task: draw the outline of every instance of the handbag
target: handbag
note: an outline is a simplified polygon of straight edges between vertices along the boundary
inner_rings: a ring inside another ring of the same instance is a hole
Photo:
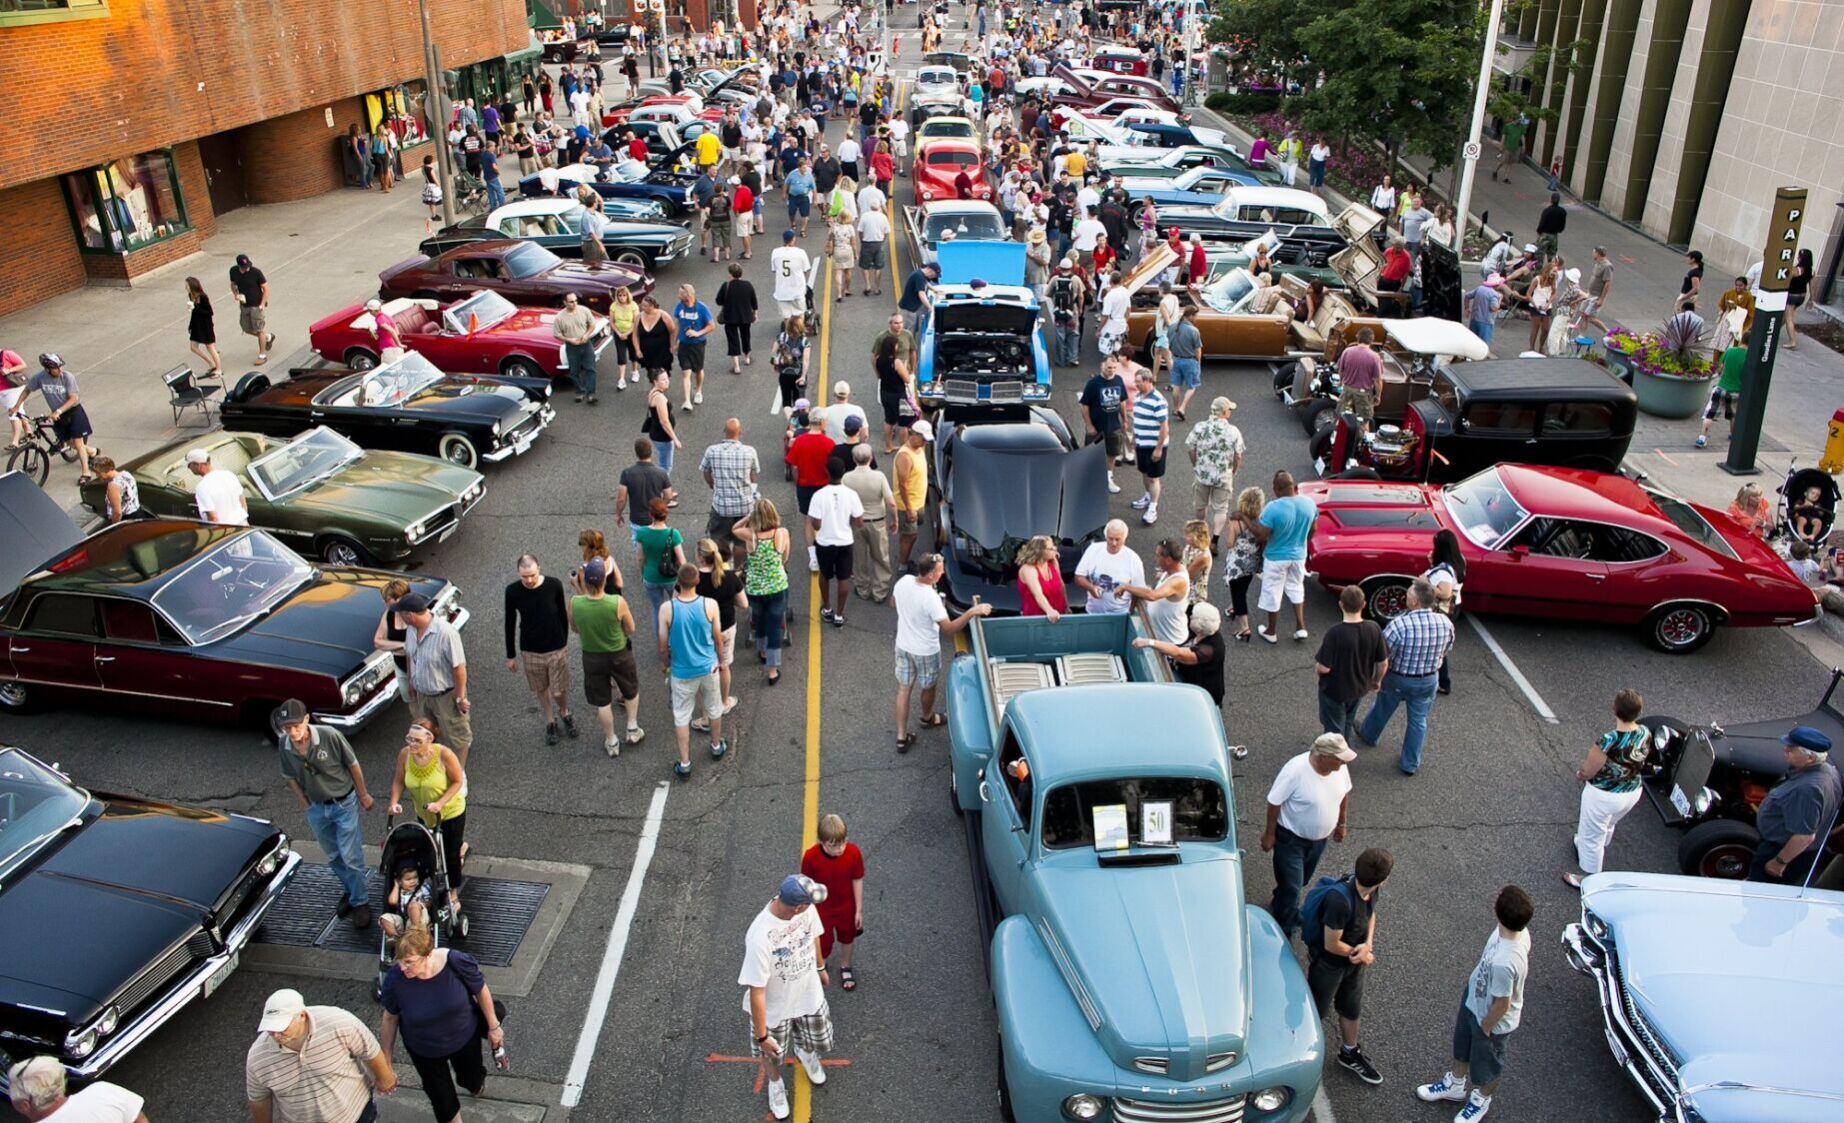
[[[666,549],[662,550],[655,564],[656,577],[677,581],[678,565],[669,545]]]

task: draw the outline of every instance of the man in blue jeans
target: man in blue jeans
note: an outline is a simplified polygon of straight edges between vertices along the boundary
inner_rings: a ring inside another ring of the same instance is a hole
[[[328,866],[347,891],[336,912],[362,931],[372,923],[359,817],[361,810],[370,810],[374,803],[353,748],[341,731],[311,723],[306,705],[297,699],[289,699],[274,711],[273,723],[278,732],[282,774],[305,810],[310,828],[326,856]]]
[[[506,198],[503,186],[500,180],[498,164],[498,146],[496,142],[488,141],[479,156],[481,172],[487,196],[487,208],[489,212],[505,205]]]
[[[1451,619],[1432,610],[1436,595],[1428,581],[1418,578],[1411,585],[1407,596],[1408,608],[1383,630],[1388,650],[1388,668],[1371,708],[1357,732],[1358,741],[1372,748],[1400,704],[1407,706],[1407,726],[1398,764],[1403,773],[1411,776],[1419,770],[1428,722],[1436,691],[1439,667],[1453,645],[1454,633]]]
[[[1303,887],[1311,882],[1328,841],[1345,839],[1351,778],[1345,765],[1358,756],[1338,733],[1324,733],[1315,739],[1310,750],[1289,760],[1281,768],[1267,796],[1267,819],[1260,847],[1273,855],[1275,887],[1268,910],[1289,938],[1300,929],[1300,896]],[[1320,933],[1308,933],[1308,944],[1317,942]]]

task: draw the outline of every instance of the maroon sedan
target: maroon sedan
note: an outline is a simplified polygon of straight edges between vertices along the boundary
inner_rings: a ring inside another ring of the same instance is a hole
[[[461,300],[445,304],[432,300],[392,300],[383,307],[398,328],[405,349],[419,353],[443,373],[496,374],[529,378],[560,378],[568,375],[553,328],[558,312],[548,308],[520,307],[493,292],[470,292]],[[378,366],[380,350],[370,328],[372,318],[363,305],[352,305],[315,322],[309,329],[310,346],[325,359],[359,371]],[[612,340],[605,318],[594,315],[591,343],[598,358]]]
[[[611,262],[591,263],[566,260],[540,246],[525,241],[501,240],[474,243],[456,248],[435,257],[420,256],[390,267],[380,274],[380,297],[455,300],[482,289],[498,293],[514,304],[561,307],[565,293],[575,292],[581,304],[607,314],[615,289],[628,288],[636,300],[652,291],[653,279],[641,269]]]
[[[1648,489],[1623,476],[1582,469],[1500,464],[1449,486],[1353,480],[1309,482],[1299,490],[1319,504],[1320,514],[1309,544],[1308,568],[1328,590],[1359,584],[1379,619],[1403,612],[1408,584],[1427,568],[1433,536],[1443,528],[1456,533],[1466,565],[1464,600],[1469,611],[1636,625],[1650,644],[1667,653],[1689,653],[1706,644],[1718,626],[1802,625],[1817,618],[1817,597],[1770,547],[1720,512]]]

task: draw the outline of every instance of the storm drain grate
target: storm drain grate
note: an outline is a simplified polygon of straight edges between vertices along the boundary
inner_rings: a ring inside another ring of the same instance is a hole
[[[302,863],[286,891],[266,914],[256,941],[275,945],[377,955],[382,934],[376,924],[362,932],[334,915],[344,888],[326,865]],[[470,877],[463,887],[463,904],[469,920],[469,934],[453,944],[487,966],[509,967],[551,887],[545,883]],[[367,873],[373,914],[382,914],[385,884],[376,870]]]

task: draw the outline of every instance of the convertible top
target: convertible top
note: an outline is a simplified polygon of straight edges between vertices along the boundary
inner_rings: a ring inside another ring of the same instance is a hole
[[[0,543],[0,595],[10,594],[29,575],[79,542],[84,535],[68,514],[26,475],[16,470],[0,475]]]
[[[1022,539],[1038,533],[1064,539],[1082,536],[1103,526],[1108,518],[1105,449],[1099,444],[1067,452],[1049,427],[1028,423],[964,426],[957,431],[952,463],[952,515],[954,527],[987,549],[998,549],[1007,538]]]
[[[1490,359],[1490,347],[1467,327],[1453,321],[1432,317],[1417,317],[1404,319],[1386,319],[1382,321],[1386,334],[1403,349],[1411,353],[1474,361]]]

